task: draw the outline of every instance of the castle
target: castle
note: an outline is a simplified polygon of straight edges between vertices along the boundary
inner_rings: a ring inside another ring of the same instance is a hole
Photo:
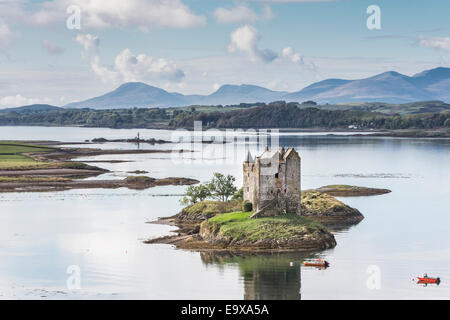
[[[265,216],[271,216],[283,213],[295,213],[300,216],[301,184],[301,158],[294,148],[288,148],[286,151],[283,147],[279,150],[275,151],[271,151],[267,148],[259,157],[253,158],[249,151],[243,166],[243,182],[244,200],[250,201],[253,205],[254,217]]]

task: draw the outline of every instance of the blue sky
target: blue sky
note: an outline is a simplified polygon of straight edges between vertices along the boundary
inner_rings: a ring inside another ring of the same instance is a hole
[[[296,91],[314,82],[329,78],[353,79],[366,77],[390,70],[394,70],[408,75],[439,66],[450,66],[450,1],[390,0],[348,0],[336,1],[292,0],[273,1],[153,0],[106,1],[96,0],[58,0],[48,1],[0,0],[0,108],[33,103],[48,103],[60,105],[102,94],[128,81],[141,81],[171,91],[206,94],[213,92],[221,85],[249,83],[264,86],[274,90]],[[381,12],[381,30],[369,30],[365,22],[369,16],[366,12],[368,5],[377,5]],[[67,15],[66,8],[75,4],[80,10],[81,28],[69,30],[66,25]]]

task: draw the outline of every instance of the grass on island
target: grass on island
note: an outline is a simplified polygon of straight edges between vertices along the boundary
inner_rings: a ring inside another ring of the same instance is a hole
[[[36,153],[39,152],[46,152],[54,150],[56,148],[35,145],[19,143],[12,142],[6,141],[0,141],[0,154],[20,154],[30,152]]]
[[[339,190],[351,190],[361,188],[363,187],[352,186],[350,185],[327,185],[320,188],[331,188]]]
[[[62,177],[43,177],[23,176],[0,176],[0,183],[3,182],[58,182],[71,181],[71,179]]]
[[[319,188],[314,191],[316,191],[327,194],[331,196],[365,196],[382,194],[391,192],[390,190],[386,189],[375,188],[369,187],[364,187],[348,185],[327,185]]]
[[[47,162],[37,161],[32,158],[28,156],[24,155],[24,153],[33,153],[48,152],[56,149],[52,148],[34,145],[4,141],[0,141],[0,170],[16,170],[35,169],[44,167],[49,165]]]
[[[354,192],[359,191],[374,190],[375,188],[362,187],[358,186],[346,185],[327,185],[319,188],[318,190],[328,189],[332,189],[338,191],[352,191]]]
[[[348,213],[348,211],[352,209],[346,205],[342,202],[330,195],[311,190],[301,192],[301,208],[302,212],[307,212],[319,215],[327,213],[344,214]]]
[[[288,239],[306,234],[310,234],[316,231],[326,230],[320,223],[310,219],[292,214],[284,214],[279,216],[250,219],[252,212],[243,212],[239,211],[225,214],[218,215],[204,222],[204,227],[209,227],[212,231],[216,232],[221,236],[230,237],[235,240],[247,239],[253,241],[267,239],[271,239],[275,240],[282,239]]]
[[[38,161],[29,156],[25,153],[31,153],[35,154],[48,152],[58,150],[58,148],[35,145],[20,143],[5,141],[0,141],[0,170],[21,170],[44,169],[58,169],[62,168],[67,169],[87,169],[91,167],[86,164],[78,162],[54,162]]]
[[[233,200],[225,202],[219,201],[209,200],[205,200],[200,202],[193,204],[183,209],[184,217],[186,219],[195,219],[201,216],[211,217],[217,214],[227,213],[242,210],[242,201],[238,200]]]

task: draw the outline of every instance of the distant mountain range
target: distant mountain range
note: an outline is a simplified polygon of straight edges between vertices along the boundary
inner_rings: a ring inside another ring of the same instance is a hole
[[[356,80],[328,79],[310,85],[297,92],[273,91],[263,87],[245,84],[241,85],[224,85],[210,95],[185,95],[175,92],[171,92],[139,82],[132,82],[126,83],[109,93],[83,101],[71,103],[64,106],[66,108],[84,108],[103,109],[141,107],[176,107],[192,105],[224,105],[244,103],[267,102],[282,100],[289,102],[300,102],[312,100],[320,104],[331,104],[359,102],[405,103],[419,101],[439,100],[450,103],[450,68],[439,67],[421,72],[411,77],[392,71],[385,72],[372,77]]]
[[[92,98],[84,101],[67,104],[64,108],[86,108],[103,109],[118,108],[141,107],[159,107],[163,108],[172,107],[178,107],[190,105],[222,105],[259,102],[269,102],[278,100],[289,93],[287,92],[273,91],[265,88],[253,85],[223,85],[216,91],[209,95],[184,95],[179,93],[169,92],[157,87],[151,86],[141,82],[129,82],[122,85],[113,91],[105,94],[101,96]]]

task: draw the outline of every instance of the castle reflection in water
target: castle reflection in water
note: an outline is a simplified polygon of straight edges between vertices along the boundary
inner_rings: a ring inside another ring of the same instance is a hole
[[[249,300],[301,300],[301,266],[304,260],[314,258],[314,254],[296,253],[248,253],[214,252],[200,252],[201,257],[203,264],[212,264],[225,266],[228,265],[238,265],[244,285],[244,299]]]

